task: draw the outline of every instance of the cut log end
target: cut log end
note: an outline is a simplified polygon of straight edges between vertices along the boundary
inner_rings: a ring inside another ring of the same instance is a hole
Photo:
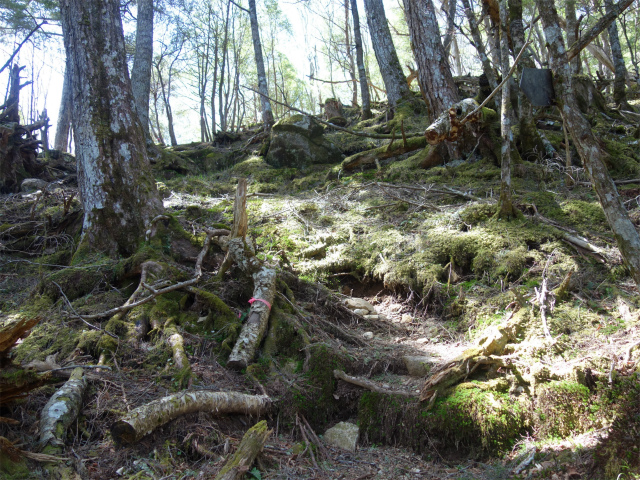
[[[112,425],[110,430],[113,439],[116,444],[121,445],[132,444],[138,440],[137,436],[136,431],[130,424],[124,421],[120,420]]]

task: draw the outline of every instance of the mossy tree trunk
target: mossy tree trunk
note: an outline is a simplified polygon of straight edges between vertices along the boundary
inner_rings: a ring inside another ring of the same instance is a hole
[[[142,239],[151,220],[163,209],[150,168],[143,129],[136,113],[126,62],[124,37],[120,15],[120,3],[115,0],[64,0],[60,5],[64,40],[72,86],[73,123],[78,165],[78,182],[84,209],[84,218],[81,248],[126,255],[133,253]]]
[[[557,102],[566,125],[598,196],[606,218],[616,239],[618,246],[636,284],[640,287],[640,238],[619,196],[615,185],[609,174],[605,161],[608,155],[602,148],[600,143],[593,133],[588,121],[579,110],[571,83],[570,67],[557,12],[553,0],[537,0],[538,7],[542,20],[550,57],[550,66],[554,74],[554,86]]]
[[[239,480],[246,477],[245,476],[256,457],[262,450],[271,432],[267,427],[267,424],[264,420],[259,422],[246,432],[237,450],[228,460],[215,478],[215,480]]]

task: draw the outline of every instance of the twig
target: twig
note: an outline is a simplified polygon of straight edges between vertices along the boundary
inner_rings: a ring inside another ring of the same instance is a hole
[[[369,380],[347,375],[343,370],[334,370],[333,372],[335,378],[361,387],[374,392],[389,395],[399,395],[409,397],[417,397],[413,393],[403,390],[392,390],[384,388]]]
[[[105,333],[115,339],[120,340],[118,336],[86,321],[84,317],[79,314],[72,305],[68,298],[61,287],[56,281],[51,282],[56,285],[60,291],[62,295],[69,307],[74,312],[75,316],[88,326],[96,330],[101,331]]]
[[[67,366],[53,369],[47,371],[53,372],[58,371],[77,368],[100,369],[112,370],[111,367],[107,366],[97,365],[69,365],[71,366]]]

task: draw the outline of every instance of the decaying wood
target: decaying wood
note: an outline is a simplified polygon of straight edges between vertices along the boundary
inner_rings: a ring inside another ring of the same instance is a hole
[[[234,207],[234,223],[227,246],[229,255],[245,273],[251,275],[254,283],[253,300],[249,313],[234,347],[229,357],[227,365],[232,368],[240,369],[245,368],[251,363],[267,329],[270,310],[275,298],[276,272],[274,268],[265,264],[255,256],[251,246],[247,244],[244,236],[247,231],[246,197],[247,191],[247,179],[241,178],[238,184]]]
[[[41,317],[36,317],[34,318],[22,318],[15,322],[10,323],[0,328],[0,358],[6,357],[11,349],[19,339],[25,337],[32,328],[41,321]]]
[[[245,477],[256,457],[262,450],[266,442],[272,431],[267,429],[267,424],[263,419],[246,432],[237,450],[227,461],[221,470],[215,478],[215,480],[239,480]]]
[[[362,378],[347,375],[344,371],[335,369],[333,372],[335,378],[361,387],[374,392],[389,395],[399,395],[409,397],[414,397],[418,395],[404,390],[393,390],[382,386],[375,382]]]
[[[215,392],[198,390],[200,391],[186,391],[159,399],[134,409],[121,419],[115,422],[111,427],[112,436],[115,441],[122,444],[135,442],[159,427],[180,416],[197,412],[206,412],[223,414],[234,413],[249,415],[259,415],[267,410],[271,404],[271,399],[267,396],[260,396],[250,395],[234,392]]]
[[[418,150],[427,146],[426,141],[424,137],[415,137],[411,138],[405,138],[406,141],[400,142],[395,142],[373,149],[357,153],[345,159],[342,164],[343,169],[349,171],[361,166],[372,165],[382,160],[395,157],[413,151]]]
[[[82,398],[87,386],[87,382],[83,375],[83,368],[76,368],[67,382],[52,396],[43,409],[41,413],[40,426],[40,445],[43,450],[47,447],[53,447],[53,449],[44,450],[50,453],[61,451],[60,447],[64,446],[64,440],[67,428],[75,421],[82,405]]]
[[[441,113],[433,123],[426,129],[424,134],[427,142],[431,145],[436,145],[445,141],[457,141],[459,134],[459,130],[461,126],[461,120],[467,118],[471,112],[475,112],[479,106],[475,99],[467,98],[451,106],[448,111]],[[482,117],[481,111],[477,111],[475,116],[467,121],[480,121]]]

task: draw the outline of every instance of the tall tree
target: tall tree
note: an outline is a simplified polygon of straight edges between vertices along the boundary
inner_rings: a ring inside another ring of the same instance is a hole
[[[124,37],[120,15],[120,2],[116,0],[62,0],[60,4],[64,42],[67,55],[73,94],[72,99],[79,187],[84,209],[83,231],[80,249],[103,251],[112,254],[130,255],[143,239],[150,221],[161,211],[162,207],[148,161],[144,131],[136,113],[126,62]]]
[[[71,115],[72,111],[71,96],[71,91],[70,70],[68,66],[65,69],[62,93],[61,98],[56,129],[56,134],[54,140],[54,148],[62,152],[68,152],[68,147],[69,135],[71,124]]]
[[[614,75],[613,97],[616,104],[620,105],[628,110],[632,110],[627,102],[626,89],[627,70],[625,64],[620,42],[618,32],[617,23],[615,20],[608,26],[608,34],[610,42],[611,52],[615,70]],[[612,11],[613,5],[611,0],[604,0],[605,7],[608,12]]]
[[[385,87],[389,104],[392,109],[401,99],[410,97],[411,93],[407,83],[406,78],[402,70],[390,32],[382,0],[364,0],[365,9],[373,48]]]
[[[475,13],[473,11],[469,0],[462,0],[462,3],[469,26],[474,44],[482,65],[483,71],[492,90],[496,88],[497,84],[496,77],[493,68],[486,52],[485,44],[482,39]]]
[[[260,94],[261,100],[262,119],[266,128],[270,128],[274,122],[274,117],[269,97],[268,83],[264,65],[264,61],[257,17],[256,0],[249,0],[249,12],[252,35],[252,40],[253,44],[258,80],[258,89]]]
[[[433,122],[439,114],[448,109],[459,100],[457,88],[453,80],[449,63],[440,39],[440,34],[435,12],[435,8],[432,0],[404,0],[404,8],[410,36],[412,47],[418,70],[418,78],[422,93],[425,97],[430,118]]]
[[[154,7],[153,0],[138,0],[136,39],[136,43],[134,59],[131,74],[131,84],[137,112],[141,122],[146,137],[150,140],[149,129],[149,112],[150,94],[151,74],[153,54],[153,37]]]
[[[618,246],[636,284],[640,287],[640,238],[634,225],[631,221],[605,164],[608,154],[603,149],[600,142],[592,132],[590,123],[580,112],[572,87],[572,79],[569,60],[562,35],[559,18],[553,0],[537,0],[548,48],[550,66],[554,74],[554,86],[557,104],[580,157],[598,196],[605,216],[612,230]]]
[[[360,24],[358,9],[356,0],[351,0],[351,7],[354,29],[354,40],[356,52],[356,60],[358,71],[361,95],[362,99],[362,119],[365,120],[371,118],[372,116],[370,104],[370,99],[368,83],[364,61],[364,57]]]

